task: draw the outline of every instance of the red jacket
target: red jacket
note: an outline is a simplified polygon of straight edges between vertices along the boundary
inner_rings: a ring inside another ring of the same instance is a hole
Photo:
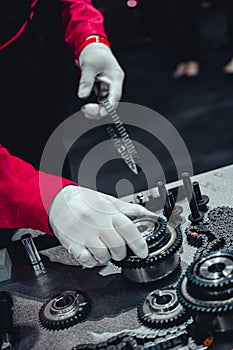
[[[75,184],[72,181],[65,179],[60,180],[58,177],[35,170],[33,166],[18,158],[10,154],[4,147],[0,145],[0,228],[31,228],[39,230],[49,234],[53,234],[49,226],[48,219],[48,209],[55,195],[62,187],[71,184]],[[96,34],[107,38],[103,26],[103,17],[99,11],[92,6],[92,1],[88,0],[61,0],[63,5],[62,16],[65,27],[65,40],[73,49],[76,56],[80,45],[88,36]],[[40,178],[43,177],[43,201],[41,197],[41,193]]]

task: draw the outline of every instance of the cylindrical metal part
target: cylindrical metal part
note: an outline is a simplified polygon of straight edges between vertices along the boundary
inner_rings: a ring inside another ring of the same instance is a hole
[[[178,267],[180,263],[180,259],[179,252],[174,253],[176,254],[171,255],[165,260],[161,263],[157,263],[153,266],[138,268],[134,269],[130,268],[123,268],[122,271],[123,276],[132,281],[140,283],[145,283],[155,281],[164,278],[170,274]]]
[[[192,183],[190,177],[191,176],[187,173],[183,173],[182,175],[183,185],[184,183],[184,188],[186,196],[187,197],[189,202],[190,202],[191,198],[192,200],[193,194],[193,190]]]
[[[13,317],[12,313],[13,305],[13,301],[11,296],[9,292],[1,291],[0,292],[0,332],[1,334],[6,333],[11,333],[13,324]]]
[[[209,202],[209,197],[205,195],[202,195],[199,184],[197,181],[194,181],[193,184],[193,189],[197,203],[199,210],[204,212],[208,211],[207,203]]]
[[[32,237],[30,234],[26,234],[22,236],[21,241],[30,260],[33,268],[36,274],[45,273],[45,271],[46,271],[42,261],[41,262],[41,258],[35,245]]]
[[[199,211],[197,203],[193,189],[192,183],[190,177],[188,173],[183,173],[182,176],[184,187],[185,193],[187,197],[188,200],[191,213],[189,216],[189,220],[194,224],[198,224],[199,222],[203,220],[203,212],[201,212]]]

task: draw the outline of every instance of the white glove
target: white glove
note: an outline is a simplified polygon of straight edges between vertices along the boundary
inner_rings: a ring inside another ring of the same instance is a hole
[[[109,92],[108,99],[111,105],[112,105],[116,108],[121,97],[124,77],[124,73],[113,54],[111,50],[107,45],[100,43],[89,43],[81,52],[79,58],[79,66],[81,70],[81,76],[78,91],[78,97],[82,99],[87,98],[90,94],[96,81],[106,82],[109,86]],[[107,114],[104,106],[93,103],[89,103],[81,108],[85,116],[90,119],[100,119]]]
[[[124,259],[127,253],[126,246],[127,244],[136,255],[141,258],[146,258],[148,254],[148,248],[145,240],[133,222],[128,217],[136,217],[144,215],[155,215],[138,204],[127,203],[114,197],[89,189],[76,186],[70,185],[63,188],[55,197],[50,207],[49,217],[49,221],[53,231],[61,243],[78,261],[83,267],[92,267],[101,264],[105,264],[112,258],[118,261]]]

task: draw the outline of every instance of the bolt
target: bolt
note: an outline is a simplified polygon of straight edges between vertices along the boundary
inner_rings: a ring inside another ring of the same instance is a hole
[[[193,188],[197,203],[198,207],[200,211],[204,212],[208,211],[207,203],[209,202],[209,197],[205,195],[202,195],[199,184],[196,180],[194,183],[193,181]]]
[[[187,197],[188,200],[191,213],[188,217],[191,222],[195,225],[202,221],[204,216],[204,213],[199,211],[199,210],[195,196],[193,189],[192,184],[190,177],[188,173],[183,173],[182,176],[184,187],[185,193]]]

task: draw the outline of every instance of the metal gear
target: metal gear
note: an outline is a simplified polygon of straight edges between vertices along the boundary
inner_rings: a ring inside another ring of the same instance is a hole
[[[194,285],[198,287],[205,288],[209,290],[214,289],[215,294],[221,291],[223,287],[233,288],[233,253],[226,251],[220,251],[216,252],[212,252],[203,256],[198,258],[192,263],[189,266],[186,273],[188,277],[189,282]]]
[[[182,235],[180,227],[174,227],[170,224],[167,224],[166,221],[159,217],[146,217],[134,220],[139,230],[146,239],[148,244],[149,254],[146,259],[141,259],[136,256],[130,251],[125,259],[121,261],[112,261],[116,265],[122,267],[122,273],[124,277],[133,281],[141,283],[154,281],[167,276],[171,273],[178,267],[180,262],[179,251],[182,244]]]
[[[173,327],[186,321],[190,315],[184,308],[179,301],[177,295],[175,288],[168,288],[170,289],[155,290],[148,294],[141,302],[138,306],[137,311],[138,318],[141,323],[146,326],[150,328],[164,328]]]
[[[51,299],[44,303],[40,309],[39,314],[39,319],[41,326],[50,330],[59,330],[71,327],[72,326],[85,320],[87,317],[90,310],[90,300],[87,294],[80,290],[70,290],[62,292],[56,295]]]
[[[177,295],[182,305],[186,308],[195,312],[195,321],[199,324],[207,324],[211,327],[214,327],[215,332],[225,332],[232,331],[233,327],[233,252],[227,251],[218,251],[203,256],[195,260],[188,268],[186,273],[177,285]]]

